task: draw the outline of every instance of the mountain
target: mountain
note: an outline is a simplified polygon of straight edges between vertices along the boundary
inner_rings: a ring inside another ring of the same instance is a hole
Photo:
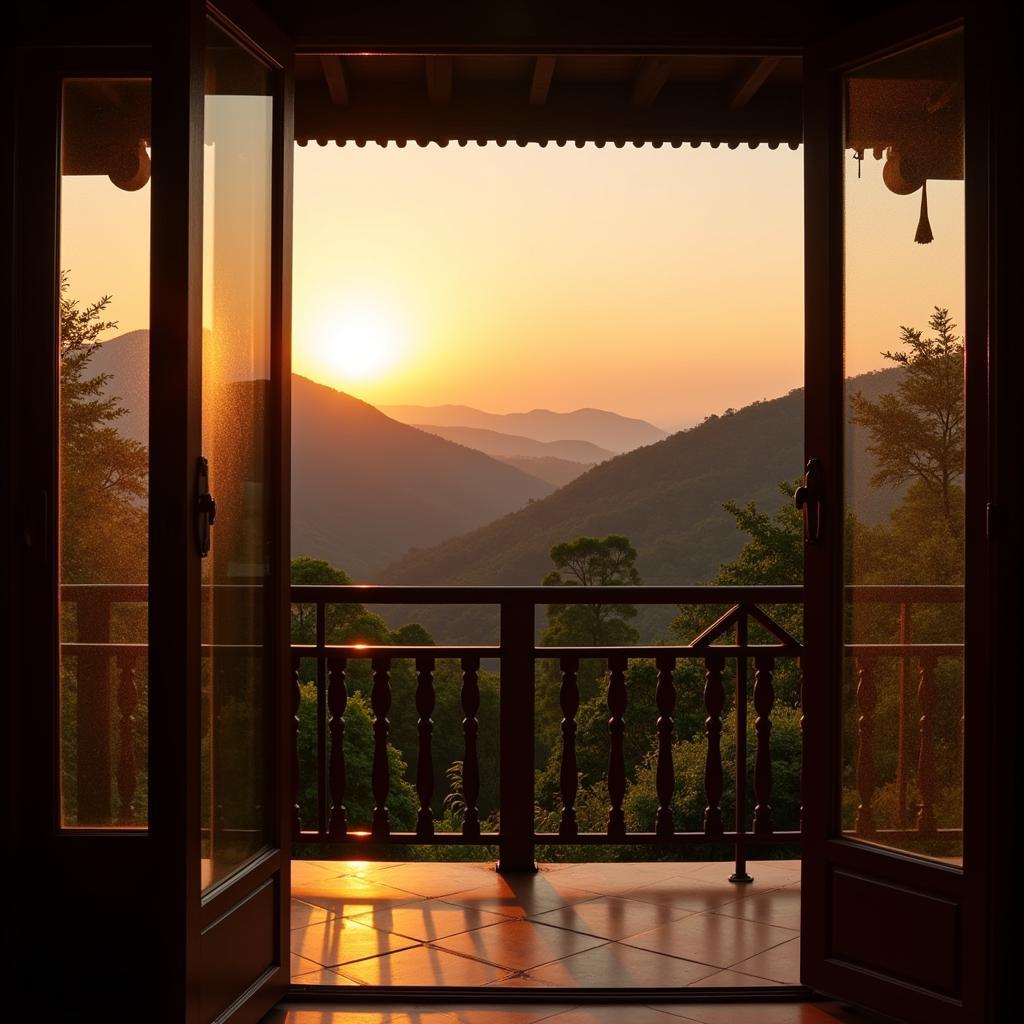
[[[726,415],[710,417],[698,426],[600,464],[546,498],[459,537],[426,550],[411,552],[378,574],[380,582],[408,584],[538,584],[550,567],[549,550],[554,544],[581,535],[626,534],[638,550],[638,568],[646,584],[692,584],[710,578],[722,562],[735,558],[745,539],[722,506],[725,501],[755,502],[765,510],[775,510],[783,500],[777,484],[797,478],[804,464],[803,391],[799,388],[778,399],[760,402]],[[875,460],[863,449],[864,437],[855,438],[859,445],[847,454],[852,468],[850,496],[861,517],[876,523],[900,500],[900,491],[869,487]],[[446,610],[442,620],[437,609],[417,608],[407,613],[447,642],[488,640],[494,629],[489,620],[471,611]],[[849,380],[848,391],[859,390],[872,397],[894,389],[902,371],[893,368]]]
[[[499,461],[515,467],[528,474],[539,478],[557,487],[563,486],[590,469],[593,465],[548,456],[540,457],[518,456],[492,456]]]
[[[464,532],[551,493],[553,486],[479,452],[400,423],[360,400],[297,375],[292,378],[292,555],[306,554],[325,558],[359,580],[367,579],[371,571],[399,557],[411,547],[431,545]]]
[[[395,421],[364,402],[294,374],[292,393],[292,552],[325,558],[359,580],[366,580],[373,570],[402,556],[409,548],[429,546],[477,527],[552,492],[555,486],[482,453]],[[98,345],[90,363],[90,372],[111,374],[106,393],[119,396],[128,413],[115,421],[120,432],[148,444],[148,331],[134,331]]]
[[[502,457],[555,458],[589,465],[614,456],[617,452],[602,448],[588,441],[572,440],[539,441],[529,437],[498,432],[493,430],[471,427],[413,423],[418,428],[496,457]]]
[[[404,423],[450,427],[472,427],[525,436],[540,441],[557,441],[565,439],[582,439],[615,452],[624,452],[659,441],[667,436],[665,431],[643,420],[626,417],[608,411],[586,408],[567,413],[559,413],[543,409],[522,413],[496,414],[461,405],[419,406],[412,405],[381,406],[384,413]]]

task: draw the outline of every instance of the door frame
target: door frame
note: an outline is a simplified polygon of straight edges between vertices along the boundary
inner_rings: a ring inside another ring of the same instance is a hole
[[[294,95],[292,46],[285,34],[249,0],[190,1],[188,15],[188,76],[183,85],[189,114],[180,127],[186,128],[188,257],[183,265],[188,278],[186,315],[188,344],[186,437],[179,466],[185,481],[185,561],[189,564],[184,605],[189,639],[182,734],[185,738],[184,836],[187,979],[189,1024],[209,1024],[210,1019],[238,1024],[257,1021],[284,995],[290,982],[289,915],[292,830],[292,762],[289,754],[292,716],[288,669],[290,661],[290,389],[291,367],[291,238]],[[203,172],[206,27],[208,20],[269,68],[274,80],[271,181],[270,346],[271,390],[267,413],[270,424],[268,465],[271,499],[268,522],[271,540],[266,672],[267,765],[268,845],[204,893],[201,886],[201,628],[201,561],[195,544],[196,466],[202,451]],[[273,933],[273,962],[240,990],[226,1007],[204,1012],[202,994],[214,985],[231,985],[231,975],[242,977],[238,942],[250,941],[249,957],[256,957],[267,928]],[[259,934],[249,932],[246,921],[266,887],[272,886],[272,922],[258,912]],[[239,912],[231,949],[212,937],[215,928],[231,932],[234,913]]]
[[[805,546],[805,638],[802,935],[801,980],[812,988],[911,1020],[982,1020],[987,999],[986,873],[983,869],[992,823],[988,801],[987,739],[992,711],[986,686],[970,687],[968,680],[990,680],[991,617],[988,612],[992,587],[986,526],[991,454],[988,391],[989,335],[989,195],[987,49],[975,15],[960,4],[915,4],[892,15],[872,19],[809,47],[804,58],[805,132],[805,458],[819,457],[825,470],[821,484],[825,515],[822,544]],[[844,501],[843,278],[844,211],[843,207],[842,72],[961,26],[965,33],[965,264],[966,409],[966,459],[964,838],[964,871],[842,838],[836,797],[840,785],[842,644],[843,516]],[[858,970],[851,990],[851,966],[828,957],[827,864],[838,855],[848,864],[915,889],[921,887],[958,903],[961,999],[923,1012],[922,991],[867,969]]]

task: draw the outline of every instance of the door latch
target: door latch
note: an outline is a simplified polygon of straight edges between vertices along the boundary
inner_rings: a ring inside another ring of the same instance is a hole
[[[822,481],[822,472],[820,460],[816,458],[810,458],[806,465],[803,484],[797,488],[794,496],[796,507],[803,510],[804,534],[805,543],[812,544],[818,543],[821,539],[823,520]]]
[[[196,536],[197,546],[200,557],[206,557],[210,551],[211,541],[211,528],[215,521],[216,515],[216,503],[209,489],[209,469],[208,460],[200,455],[197,464],[196,500]]]

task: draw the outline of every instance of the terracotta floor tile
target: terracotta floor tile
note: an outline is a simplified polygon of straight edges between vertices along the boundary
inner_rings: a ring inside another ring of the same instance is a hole
[[[291,874],[292,886],[308,882],[322,881],[328,878],[344,873],[342,862],[299,860],[293,859],[291,863]]]
[[[456,1020],[449,1010],[441,1007],[436,1009],[414,1008],[389,1008],[374,1004],[353,1005],[348,1003],[341,1009],[337,1004],[325,1003],[278,1007],[265,1017],[259,1024],[413,1024],[456,1024]]]
[[[589,987],[685,986],[715,971],[713,967],[666,956],[616,943],[609,943],[530,971],[530,977],[555,985]]]
[[[601,894],[617,895],[640,886],[670,879],[679,873],[678,864],[671,862],[650,863],[592,863],[575,865],[558,873],[558,880],[563,884]]]
[[[654,1007],[637,1005],[624,1006],[620,1005],[595,1005],[575,1007],[547,1019],[547,1024],[671,1024],[678,1019]]]
[[[408,892],[381,883],[372,878],[347,875],[326,879],[320,882],[293,885],[292,896],[306,903],[322,907],[331,912],[345,916],[364,914],[377,909],[415,901],[416,897]]]
[[[743,974],[736,970],[724,969],[693,983],[690,987],[760,987],[765,986],[774,987],[783,983],[749,975]]]
[[[768,860],[766,861],[750,861],[747,865],[748,874],[754,878],[754,884],[779,886],[791,884],[800,880],[800,862],[789,860]],[[701,865],[692,872],[692,877],[727,880],[733,869],[730,863],[721,864],[711,863]]]
[[[798,931],[800,927],[801,894],[797,886],[772,890],[768,892],[754,893],[745,898],[722,907],[716,912],[728,916],[741,917],[748,920],[761,922]]]
[[[487,883],[496,874],[493,863],[469,864],[441,864],[426,862],[415,862],[389,868],[373,876],[388,885],[428,899],[443,897],[459,892],[476,888]]]
[[[796,937],[793,931],[743,919],[714,914],[695,914],[644,933],[632,936],[625,942],[629,945],[720,967],[732,967],[739,962]]]
[[[419,945],[414,948],[346,965],[345,970],[347,975],[365,984],[382,985],[426,985],[481,986],[500,979],[510,973],[501,968],[454,954],[430,945]]]
[[[838,1021],[849,1022],[858,1019],[866,1023],[876,1018],[867,1017],[853,1018],[847,1016],[844,1009],[835,1004],[777,1003],[744,1004],[736,1003],[693,1004],[665,1004],[664,1009],[689,1021],[694,1021],[700,1024],[834,1024]]]
[[[336,915],[333,911],[328,910],[323,907],[307,903],[293,898],[290,902],[290,925],[291,929],[306,927],[310,925],[323,922]]]
[[[523,972],[492,983],[488,987],[538,988],[549,987],[553,986],[547,982],[542,982],[534,978],[527,972]]]
[[[395,907],[385,908],[354,918],[360,923],[385,931],[423,941],[445,938],[506,920],[502,915],[438,900],[428,900]]]
[[[733,965],[734,969],[743,973],[765,978],[783,983],[796,985],[800,983],[799,971],[800,967],[800,939],[797,937]]]
[[[611,940],[622,939],[687,916],[693,912],[679,907],[664,906],[640,901],[608,896],[594,899],[532,917],[536,921]]]
[[[290,981],[295,985],[324,985],[357,986],[359,983],[347,977],[335,969],[322,967],[311,972],[300,974],[292,974]]]
[[[459,1024],[535,1024],[540,1021],[545,1020],[565,1011],[567,1007],[566,1003],[545,1005],[531,1003],[502,1005],[486,1004],[461,1006],[453,1008],[452,1012]]]
[[[708,879],[697,879],[691,876],[678,876],[675,878],[646,885],[629,890],[624,894],[626,898],[652,903],[663,906],[685,909],[695,912],[713,911],[749,897],[757,892],[774,890],[756,890],[746,885],[736,885],[726,882],[715,882]]]
[[[564,958],[600,944],[605,940],[525,920],[506,920],[501,923],[451,937],[437,944],[444,949],[501,966],[510,971],[525,971],[539,965]]]
[[[541,873],[533,876],[504,877],[496,875],[488,881],[486,885],[450,896],[446,901],[464,906],[497,913],[507,917],[519,918],[534,915],[583,901],[594,899],[595,893],[562,885],[555,879]]]
[[[325,922],[292,931],[290,940],[292,953],[322,966],[335,966],[391,952],[416,945],[415,941],[377,930],[343,917],[336,917]]]

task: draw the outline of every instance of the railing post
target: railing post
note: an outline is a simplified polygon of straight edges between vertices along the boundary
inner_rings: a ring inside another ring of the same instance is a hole
[[[609,669],[607,693],[609,741],[609,756],[607,776],[607,784],[610,803],[607,830],[608,838],[614,840],[624,840],[626,836],[625,816],[622,806],[626,789],[626,775],[624,755],[625,715],[628,702],[628,696],[625,678],[628,665],[627,656],[614,655],[608,658]]]
[[[854,826],[855,833],[864,836],[874,835],[873,803],[875,784],[874,720],[877,703],[877,691],[875,681],[875,663],[873,658],[858,657],[855,662],[857,681],[856,691],[857,717],[856,780],[859,799]]]
[[[344,751],[345,713],[348,701],[346,678],[347,661],[343,658],[333,658],[329,660],[327,700],[329,714],[330,748],[329,774],[330,794],[330,813],[328,827],[328,834],[331,840],[339,841],[344,839],[348,829],[346,808],[344,803],[347,784],[347,771]]]
[[[502,872],[535,872],[534,821],[534,765],[535,707],[534,606],[532,601],[509,601],[500,605],[500,644],[501,648],[499,738],[500,774],[500,849],[498,870]]]
[[[111,692],[111,658],[105,650],[78,654],[75,668],[77,677],[77,726],[76,735],[77,757],[77,824],[82,825],[105,826],[112,823],[113,731]],[[80,597],[77,604],[77,639],[85,643],[105,644],[110,642],[110,602],[105,595],[89,593]]]
[[[723,790],[723,771],[721,750],[722,716],[725,698],[722,680],[724,661],[723,655],[711,653],[705,657],[705,677],[704,700],[706,714],[705,721],[705,732],[707,739],[705,771],[705,791],[707,800],[704,817],[704,833],[710,839],[719,839],[723,834],[724,828],[720,803]]]
[[[918,788],[920,801],[916,821],[916,827],[919,834],[930,835],[936,831],[934,804],[936,788],[936,778],[934,732],[934,716],[937,699],[936,676],[937,661],[935,655],[920,656],[919,667],[918,699],[920,715],[919,724]]]
[[[733,883],[744,884],[754,882],[747,870],[746,846],[747,842],[746,805],[747,777],[747,656],[742,652],[737,659],[735,707],[736,723],[735,831],[736,837],[734,872],[728,880]],[[736,638],[738,647],[744,652],[748,645],[748,620],[745,610],[737,620]]]
[[[134,824],[137,775],[135,752],[135,713],[138,702],[138,690],[135,677],[135,662],[133,653],[122,653],[118,658],[118,681],[117,702],[119,714],[119,738],[117,784],[119,799],[119,820],[125,824]]]

